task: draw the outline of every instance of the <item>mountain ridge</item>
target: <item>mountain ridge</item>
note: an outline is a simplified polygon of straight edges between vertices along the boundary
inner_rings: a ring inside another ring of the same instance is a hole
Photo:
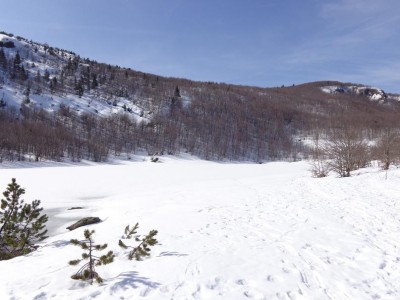
[[[67,136],[57,152],[50,154],[32,153],[44,151],[32,150],[42,146],[26,145],[26,149],[20,153],[14,141],[10,147],[9,136],[4,135],[3,157],[23,159],[32,157],[36,160],[45,159],[63,159],[72,155],[75,159],[87,158],[95,160],[105,160],[110,152],[117,155],[140,151],[153,155],[157,154],[186,152],[207,159],[224,159],[261,161],[279,159],[293,159],[307,156],[307,147],[298,141],[311,135],[317,129],[327,133],[345,119],[358,120],[352,126],[356,128],[384,126],[385,119],[389,119],[400,110],[399,95],[387,94],[381,90],[357,84],[328,81],[321,81],[285,87],[266,88],[218,83],[193,81],[186,79],[160,76],[98,62],[80,56],[73,52],[30,41],[24,38],[0,32],[0,106],[5,119],[17,126],[27,122],[37,122],[39,114],[43,120],[42,126],[54,131],[51,135],[60,135],[60,130]],[[71,154],[65,149],[79,147],[78,154]],[[87,148],[93,147],[101,154],[95,154]],[[85,146],[76,146],[77,137]],[[15,134],[16,127],[10,131]]]

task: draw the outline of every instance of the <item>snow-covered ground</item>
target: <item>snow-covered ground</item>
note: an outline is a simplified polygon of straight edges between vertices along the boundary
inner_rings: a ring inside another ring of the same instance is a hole
[[[350,178],[338,178],[334,176],[318,179],[310,178],[308,162],[255,164],[221,164],[196,160],[185,160],[162,158],[163,163],[139,162],[122,162],[112,165],[56,166],[32,168],[7,168],[0,170],[0,187],[3,191],[13,176],[26,191],[25,200],[41,199],[49,218],[50,236],[37,251],[26,256],[0,262],[0,299],[264,299],[400,299],[400,170],[392,169],[388,175],[376,168],[365,169]],[[68,242],[72,238],[82,238],[84,227],[70,232],[65,228],[78,218],[91,215],[100,217],[104,222],[88,227],[96,230],[95,239],[117,253],[115,263],[97,268],[105,283],[89,285],[69,278],[79,268],[67,265],[69,260],[79,258],[82,250]],[[151,257],[143,261],[129,261],[117,244],[125,226],[140,223],[139,233],[146,233],[152,229],[158,229],[159,244],[153,248]],[[84,206],[83,210],[67,210],[74,206]]]

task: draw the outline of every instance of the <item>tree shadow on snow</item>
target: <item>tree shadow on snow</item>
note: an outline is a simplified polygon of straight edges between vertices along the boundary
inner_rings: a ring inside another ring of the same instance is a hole
[[[176,257],[188,256],[188,254],[178,253],[179,252],[174,252],[164,251],[166,252],[162,252],[158,255],[159,257],[166,256],[178,256]]]
[[[43,300],[47,298],[47,294],[43,292],[39,293],[41,294],[36,295],[33,299],[34,300]]]
[[[66,240],[57,240],[59,241],[55,241],[47,245],[48,246],[57,248],[64,247],[70,244],[70,241]]]
[[[155,289],[161,285],[160,283],[150,281],[148,278],[138,276],[138,272],[132,271],[130,272],[125,272],[120,274],[117,278],[119,281],[113,284],[111,288],[111,292],[115,292],[121,289],[124,290],[137,288],[140,286],[144,286],[151,289]]]

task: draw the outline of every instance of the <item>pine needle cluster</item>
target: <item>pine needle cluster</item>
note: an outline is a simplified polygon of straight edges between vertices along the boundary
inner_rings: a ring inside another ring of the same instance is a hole
[[[136,242],[140,243],[136,246],[131,246],[127,245],[121,240],[119,240],[119,246],[124,249],[131,249],[128,254],[128,258],[131,260],[133,259],[140,260],[145,257],[150,256],[151,246],[157,245],[158,241],[155,237],[159,231],[155,230],[151,230],[145,237],[140,237],[137,232],[139,225],[137,222],[131,229],[129,225],[125,228],[122,239],[132,239],[134,238]]]

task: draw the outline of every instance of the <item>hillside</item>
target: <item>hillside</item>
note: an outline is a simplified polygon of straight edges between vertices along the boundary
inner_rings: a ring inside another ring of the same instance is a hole
[[[0,134],[0,160],[75,160],[87,159],[104,162],[111,155],[129,157],[134,153],[145,153],[151,155],[174,154],[185,152],[207,159],[249,160],[257,162],[280,159],[294,159],[308,156],[307,144],[302,141],[318,132],[327,135],[335,128],[344,124],[360,129],[372,139],[378,137],[381,130],[389,125],[398,129],[400,124],[391,122],[400,111],[399,95],[388,95],[380,89],[349,83],[324,81],[288,87],[265,88],[231,85],[222,83],[200,82],[176,78],[167,78],[97,62],[80,56],[72,52],[2,32],[0,36],[0,122],[4,129]]]

